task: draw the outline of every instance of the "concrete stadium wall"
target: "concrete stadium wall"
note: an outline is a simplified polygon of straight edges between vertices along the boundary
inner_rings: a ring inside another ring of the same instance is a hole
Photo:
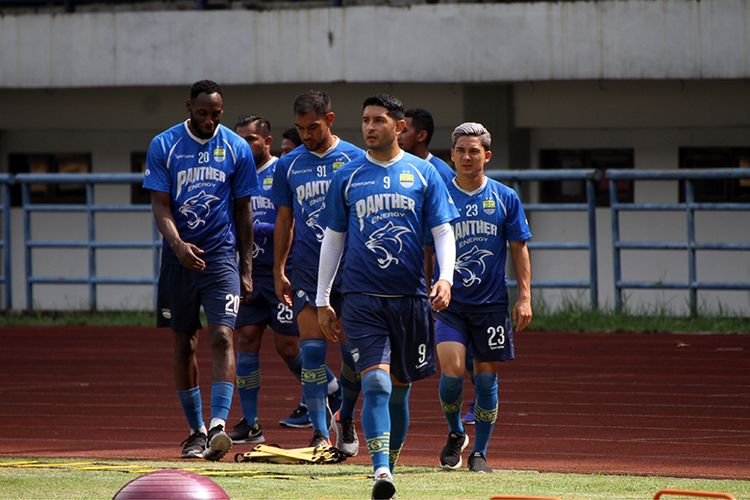
[[[407,7],[368,6],[268,11],[183,11],[5,15],[0,17],[0,88],[54,88],[111,86],[182,85],[208,76],[225,84],[323,82],[480,82],[588,79],[666,79],[747,78],[750,74],[750,3],[745,0],[626,0],[598,2],[556,2],[422,5]]]

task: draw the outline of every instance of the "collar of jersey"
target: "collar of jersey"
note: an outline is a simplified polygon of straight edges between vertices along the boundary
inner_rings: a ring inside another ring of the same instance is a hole
[[[467,191],[459,186],[457,182],[457,177],[454,177],[452,181],[453,185],[460,191],[470,196],[474,196],[485,188],[488,182],[488,177],[485,175],[482,183],[480,187],[471,192]]]
[[[308,150],[310,153],[320,158],[322,158],[329,154],[332,151],[337,148],[340,142],[340,139],[336,136],[334,134],[334,141],[332,145],[332,146],[322,153],[313,152]]]
[[[381,161],[374,158],[370,155],[369,150],[366,154],[367,160],[373,163],[382,167],[386,168],[395,163],[403,159],[404,155],[404,151],[399,149],[399,153],[394,157],[389,160],[385,161]]]
[[[186,131],[191,138],[195,141],[202,145],[206,144],[213,139],[217,135],[219,131],[220,125],[216,126],[214,133],[211,138],[207,139],[201,139],[195,136],[191,131],[188,124],[189,120],[188,118],[183,124]]]
[[[274,162],[278,160],[278,157],[274,156],[271,156],[269,160],[257,169],[257,173],[260,173],[274,164]]]

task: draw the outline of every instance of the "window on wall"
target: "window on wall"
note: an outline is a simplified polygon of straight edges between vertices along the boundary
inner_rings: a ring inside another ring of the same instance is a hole
[[[131,204],[150,204],[150,191],[142,187],[142,183],[139,183],[131,185]],[[131,166],[130,171],[133,173],[142,173],[145,171],[146,157],[146,152],[133,152],[131,155]]]
[[[750,175],[750,147],[686,147],[679,149],[679,168],[691,169],[738,168],[747,168]],[[715,202],[750,202],[750,179],[719,179],[715,180],[702,180],[693,182],[695,201],[708,203]],[[680,183],[680,201],[685,202],[685,190],[684,183]]]
[[[634,149],[546,149],[540,151],[540,169],[597,169],[603,172],[609,169],[634,169]],[[542,203],[581,203],[586,201],[586,188],[585,181],[571,180],[545,181],[540,183],[540,197]],[[596,206],[601,207],[609,206],[609,180],[603,177],[595,183]],[[628,180],[621,180],[616,183],[618,202],[633,202],[633,182]]]
[[[38,174],[83,174],[91,172],[91,153],[35,153],[31,154],[13,153],[8,158],[9,172],[13,174],[27,173]],[[86,202],[85,184],[53,183],[37,183],[29,185],[30,202],[34,203],[77,204]],[[17,184],[12,186],[11,195],[11,202],[13,206],[21,206],[21,186]]]

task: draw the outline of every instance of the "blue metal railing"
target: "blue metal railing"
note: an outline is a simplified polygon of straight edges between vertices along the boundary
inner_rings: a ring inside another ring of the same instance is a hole
[[[151,212],[151,205],[113,204],[96,204],[94,198],[94,184],[133,184],[142,182],[142,174],[18,174],[14,180],[21,185],[22,193],[25,259],[26,307],[30,311],[33,307],[33,285],[38,284],[87,284],[89,289],[89,309],[95,311],[97,304],[97,286],[101,284],[130,285],[151,284],[154,291],[154,302],[156,298],[161,241],[161,236],[152,222],[152,239],[148,241],[96,241],[95,216],[98,212],[116,213]],[[96,250],[101,249],[151,249],[153,266],[151,277],[101,277],[97,275],[96,260]],[[77,277],[47,276],[34,275],[31,255],[36,248],[87,248],[88,272],[86,276]],[[31,215],[36,212],[75,213],[87,213],[87,240],[32,240],[31,235]],[[29,189],[30,184],[85,184],[86,204],[31,204]]]
[[[11,309],[12,305],[11,259],[10,224],[10,186],[13,182],[13,177],[8,174],[0,174],[0,195],[2,199],[0,206],[0,210],[2,230],[0,234],[0,249],[2,252],[2,274],[0,277],[0,283],[3,287],[3,302],[5,311]]]
[[[613,265],[614,274],[615,304],[616,311],[622,310],[622,289],[687,289],[689,293],[689,307],[692,315],[697,315],[697,290],[741,290],[750,289],[750,282],[721,282],[699,281],[697,275],[696,250],[750,250],[750,243],[725,243],[697,242],[695,236],[695,211],[750,211],[750,203],[695,203],[693,182],[697,180],[714,179],[750,179],[750,172],[743,169],[732,168],[730,169],[704,169],[648,171],[628,170],[608,170],[612,225]],[[633,249],[662,250],[686,250],[688,254],[688,281],[626,281],[622,279],[621,264],[621,251]],[[687,219],[686,242],[620,241],[619,216],[620,211],[684,211]],[[617,199],[616,180],[633,180],[680,181],[685,183],[685,203],[620,203]]]
[[[592,309],[598,309],[598,280],[597,257],[596,217],[595,210],[596,206],[595,183],[601,176],[600,172],[593,169],[587,170],[533,170],[513,171],[491,170],[486,171],[486,175],[498,181],[512,182],[515,191],[520,192],[520,182],[529,181],[551,181],[574,180],[584,181],[586,186],[586,203],[524,203],[524,209],[526,213],[549,211],[575,211],[587,213],[588,229],[588,241],[568,242],[539,242],[531,241],[527,243],[529,249],[552,250],[582,250],[588,252],[589,262],[589,280],[531,280],[532,289],[541,288],[571,288],[588,289],[590,294],[590,302]],[[508,280],[508,285],[514,287],[518,284],[512,280]]]

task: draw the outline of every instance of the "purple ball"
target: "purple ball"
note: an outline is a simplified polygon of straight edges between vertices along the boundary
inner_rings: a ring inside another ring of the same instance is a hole
[[[157,499],[174,500],[215,500],[229,500],[230,498],[222,488],[214,482],[206,477],[188,471],[171,469],[167,469],[145,474],[127,483],[114,495],[113,500],[153,500]]]

